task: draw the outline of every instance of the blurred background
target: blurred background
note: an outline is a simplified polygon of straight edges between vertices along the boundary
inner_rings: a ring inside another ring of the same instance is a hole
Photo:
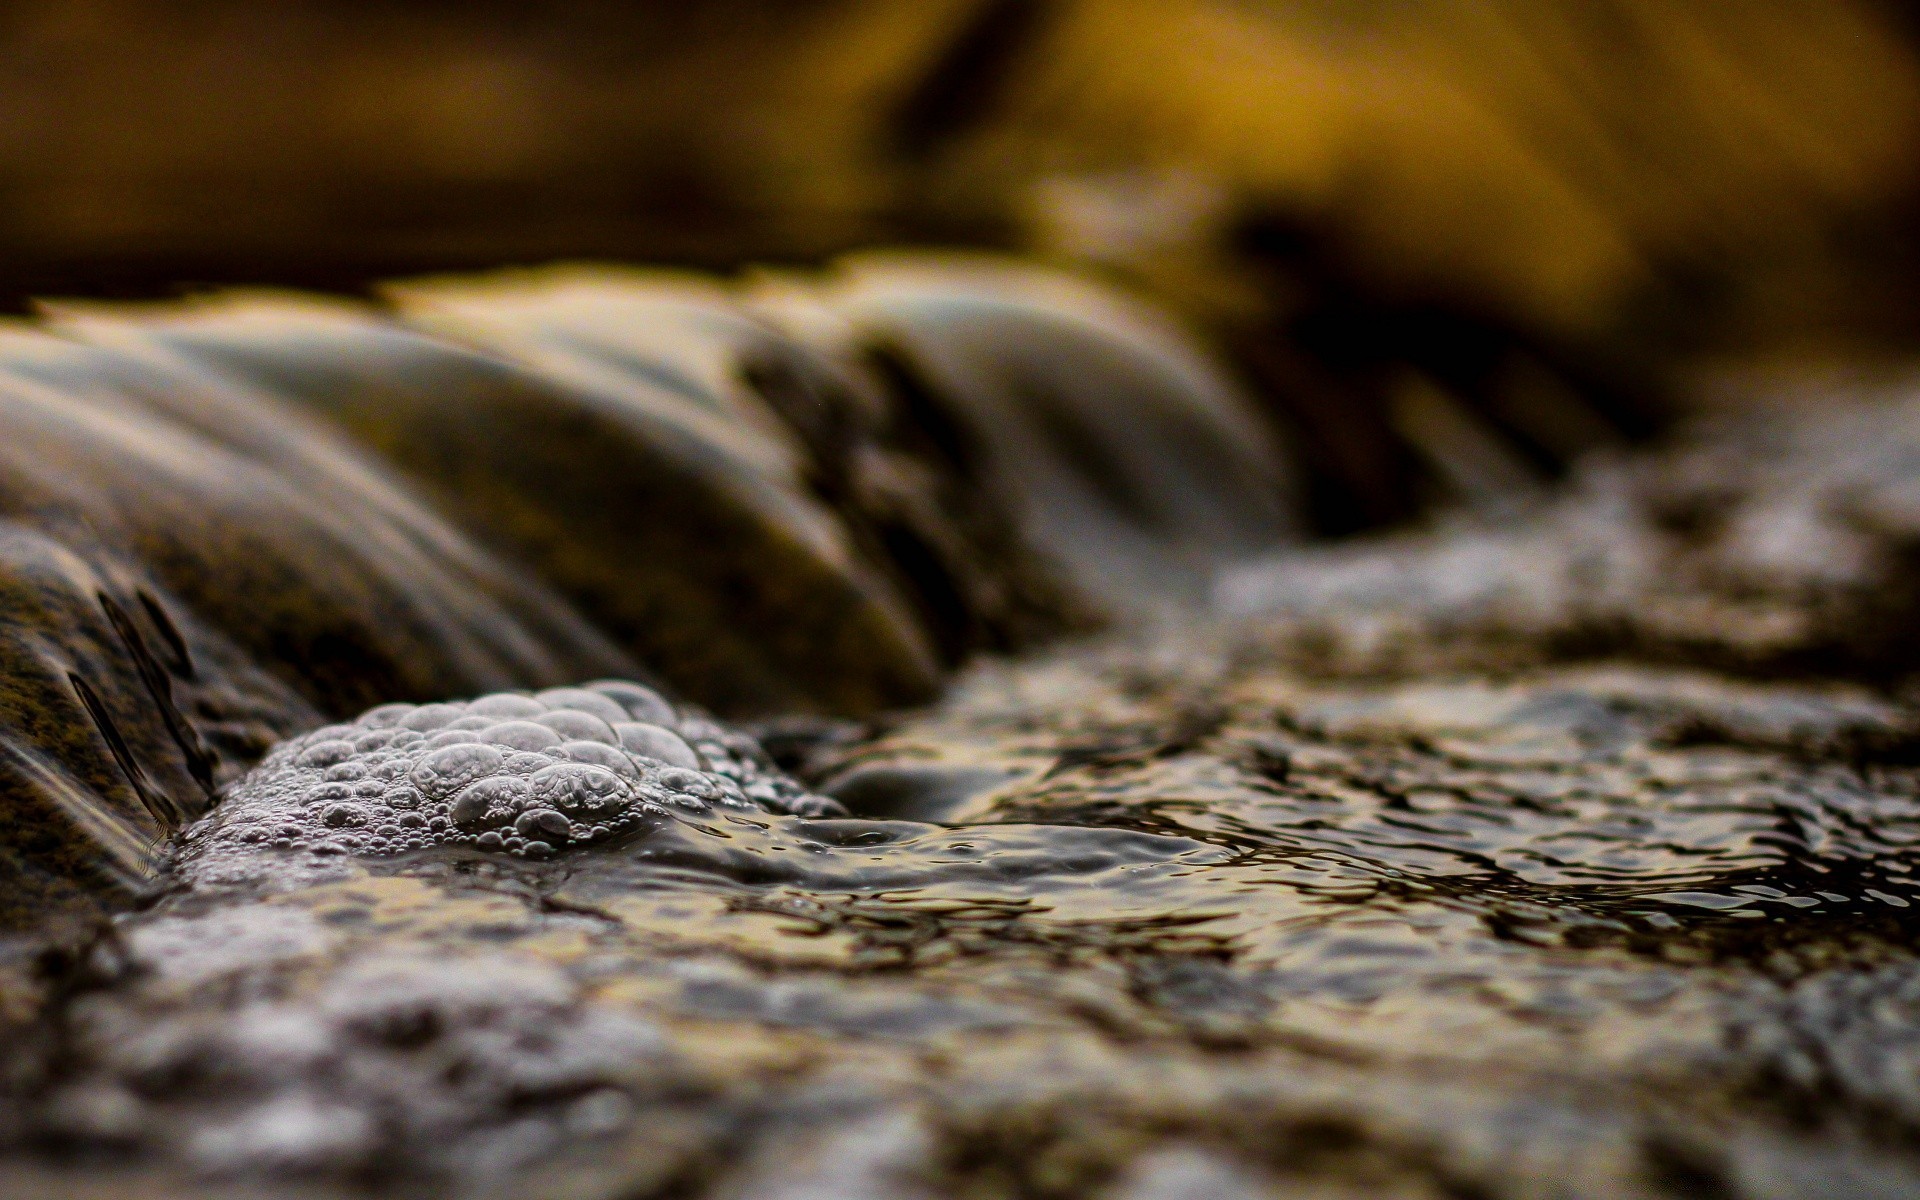
[[[1652,433],[1687,397],[1701,362],[1885,361],[1920,345],[1920,10],[1891,0],[825,0],[695,0],[526,6],[479,0],[14,0],[0,9],[0,300],[22,310],[35,295],[162,296],[233,282],[355,292],[388,277],[580,258],[688,265],[813,264],[853,248],[904,243],[999,248],[1098,270],[1172,306],[1237,365],[1293,430],[1309,474],[1312,523],[1327,533],[1367,528],[1417,512],[1440,481],[1458,494],[1557,471],[1582,447]]]

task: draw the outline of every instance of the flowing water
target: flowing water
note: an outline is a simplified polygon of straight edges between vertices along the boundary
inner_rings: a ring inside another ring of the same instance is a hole
[[[437,761],[522,741],[526,759],[562,751],[548,725],[491,713],[398,775],[389,713],[291,743],[182,842],[171,891],[84,963],[27,1120],[46,1142],[184,1172],[552,1195],[1184,1195],[1162,1174],[1225,1173],[1244,1194],[1627,1195],[1894,1195],[1914,1185],[1903,1132],[1920,1115],[1911,1034],[1920,998],[1910,846],[1920,837],[1920,773],[1902,764],[1913,718],[1872,695],[1830,686],[1748,685],[1657,667],[1546,667],[1502,680],[1309,683],[1190,636],[1157,651],[1125,643],[978,674],[940,709],[852,752],[845,778],[892,773],[904,806],[963,771],[973,791],[935,821],[779,813],[795,801],[728,799],[700,772],[653,768],[650,811],[577,829],[579,849],[472,832],[542,826],[540,765],[520,814],[466,812],[415,835],[335,793],[386,775],[435,795]]]
[[[55,717],[128,732],[106,749],[14,737],[17,761],[124,771],[120,842],[65,809],[70,853],[123,845],[123,911],[62,939],[16,936],[0,958],[0,1129],[7,1194],[825,1198],[1381,1196],[1901,1196],[1920,1190],[1920,711],[1910,702],[1920,405],[1897,396],[1816,419],[1757,411],[1656,456],[1596,464],[1560,498],[1496,525],[1452,526],[1329,550],[1275,550],[1100,634],[967,666],[929,706],[847,719],[774,706],[732,723],[630,677],[635,643],[594,633],[592,566],[515,572],[508,551],[544,543],[505,516],[483,548],[457,540],[382,462],[318,427],[293,447],[251,441],[240,419],[214,421],[237,470],[272,453],[290,489],[318,454],[357,464],[365,489],[330,507],[288,503],[267,525],[359,521],[373,543],[495,581],[455,588],[521,615],[450,603],[424,653],[393,642],[415,626],[375,619],[352,627],[370,662],[418,671],[369,704],[323,688],[260,648],[275,626],[221,609],[263,595],[223,581],[203,601],[172,549],[110,576],[112,557],[167,532],[167,513],[96,505],[102,567],[37,536],[48,634],[7,640],[123,690],[42,688]],[[832,608],[858,595],[875,678],[940,654],[908,616],[933,612],[926,576],[863,560],[857,520],[812,543],[767,517],[765,546],[812,546],[769,575]],[[1081,597],[1136,585],[1106,571],[1145,530],[1197,520],[1241,485],[1095,538],[1062,572]],[[802,644],[735,633],[744,648],[707,676],[670,654],[682,694],[760,663],[782,690],[806,682]],[[1062,474],[1005,510],[1042,547],[1105,468]],[[390,428],[392,460],[447,494],[461,474]],[[572,647],[565,662],[453,637],[463,625]],[[784,514],[839,510],[770,469]],[[56,854],[13,851],[52,888],[81,888]],[[386,391],[343,425],[378,448]],[[764,596],[711,612],[685,631],[729,627]],[[984,520],[925,541],[997,545]],[[1045,376],[1023,351],[999,365],[1016,381]],[[1225,452],[1173,444],[1182,472]]]

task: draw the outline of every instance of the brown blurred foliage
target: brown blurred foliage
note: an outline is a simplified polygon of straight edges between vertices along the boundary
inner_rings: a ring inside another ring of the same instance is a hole
[[[1630,317],[1740,331],[1905,325],[1905,315],[1874,310],[1905,277],[1920,78],[1900,14],[1855,0],[1338,0],[701,0],[675,5],[376,4],[359,0],[15,0],[0,18],[0,255],[11,291],[194,277],[325,281],[395,271],[587,254],[713,263],[813,257],[845,246],[909,238],[1042,246],[1075,255],[1137,261],[1209,307],[1272,303],[1234,275],[1235,229],[1251,215],[1295,229],[1365,287],[1456,294],[1557,330],[1607,329]]]
[[[1633,434],[1658,424],[1657,381],[1679,352],[1910,345],[1920,340],[1920,61],[1915,14],[1891,0],[748,0],[549,5],[353,0],[17,0],[0,11],[0,294],[161,294],[192,283],[245,282],[356,289],[384,276],[572,257],[709,265],[816,261],[848,248],[900,241],[1002,247],[1100,266],[1169,300],[1238,356],[1329,477],[1321,526],[1344,529],[1405,515],[1421,503],[1418,458],[1469,493],[1512,473],[1496,441],[1549,469],[1608,427]]]

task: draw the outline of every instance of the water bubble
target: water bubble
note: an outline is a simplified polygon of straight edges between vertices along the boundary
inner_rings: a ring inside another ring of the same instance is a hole
[[[424,733],[438,731],[445,728],[448,724],[464,715],[466,710],[462,706],[436,703],[419,707],[399,721],[400,728]]]
[[[614,727],[620,745],[630,753],[680,768],[698,770],[704,765],[700,757],[687,742],[675,734],[656,725],[628,722]]]
[[[537,808],[525,811],[514,822],[514,833],[529,839],[540,839],[552,843],[564,841],[568,837],[572,823],[560,813],[551,809]]]
[[[317,854],[385,854],[459,844],[538,857],[620,836],[673,816],[665,802],[684,812],[708,812],[710,801],[755,807],[732,777],[746,780],[768,810],[791,811],[808,797],[798,785],[762,766],[757,745],[727,730],[724,746],[712,721],[690,716],[684,726],[660,697],[636,685],[611,684],[489,697],[471,704],[387,705],[360,723],[332,726],[283,744],[268,755],[260,768],[231,786],[221,806],[184,841],[185,860],[256,853],[262,844]]]
[[[536,693],[535,697],[553,711],[574,711],[596,717],[610,725],[631,719],[628,710],[607,695],[582,688],[555,688]]]
[[[671,705],[655,691],[631,682],[607,680],[586,685],[586,690],[605,696],[617,703],[629,713],[634,720],[671,727],[678,719]]]
[[[516,776],[498,775],[476,781],[463,790],[454,801],[450,813],[453,823],[464,829],[475,830],[506,824],[513,820],[529,801],[530,789],[527,781]]]
[[[514,693],[501,693],[480,698],[467,705],[468,714],[490,717],[499,720],[523,719],[537,716],[547,711],[547,706],[530,697]]]
[[[496,773],[502,767],[502,757],[499,751],[490,746],[474,744],[462,744],[443,747],[425,756],[411,773],[411,781],[425,795],[439,799],[448,797],[474,781]]]
[[[511,720],[491,726],[483,731],[480,736],[486,742],[523,751],[536,751],[559,745],[564,739],[552,729],[529,720]]]
[[[415,710],[415,706],[403,703],[391,703],[374,708],[363,714],[355,724],[376,728],[385,728],[393,725]]]
[[[662,770],[657,777],[659,784],[670,791],[705,799],[712,799],[719,791],[711,779],[698,771],[675,767]]]
[[[748,796],[739,783],[733,779],[722,775],[710,776],[718,802],[731,807],[748,810],[758,810],[761,806]]]
[[[535,800],[568,816],[597,817],[616,811],[623,806],[632,794],[628,784],[610,769],[589,764],[567,763],[546,768],[532,776],[531,789]]]
[[[297,761],[301,766],[313,768],[324,768],[333,766],[350,758],[354,753],[354,747],[352,743],[343,739],[333,739],[318,742],[307,747],[300,755]]]
[[[684,717],[678,724],[677,728],[681,735],[693,743],[709,743],[724,750],[725,729],[706,717],[696,714]]]
[[[638,778],[638,770],[626,752],[613,746],[598,742],[569,742],[557,748],[554,753],[569,761],[602,766],[629,780]]]
[[[560,710],[545,714],[534,721],[561,735],[564,741],[602,742],[609,745],[619,744],[612,725],[596,716],[583,712],[571,710]]]
[[[346,804],[335,804],[330,806],[322,813],[321,820],[327,826],[337,828],[358,826],[365,823],[366,817],[364,810],[357,806]]]

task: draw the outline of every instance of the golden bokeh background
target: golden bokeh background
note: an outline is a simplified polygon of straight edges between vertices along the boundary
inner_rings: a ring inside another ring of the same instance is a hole
[[[907,239],[1012,245],[1120,262],[1212,306],[1252,303],[1231,268],[1234,230],[1253,213],[1301,232],[1367,288],[1444,292],[1556,330],[1591,333],[1644,324],[1674,335],[1754,338],[1905,329],[1920,93],[1913,38],[1900,9],[1852,0],[1081,0],[702,0],[676,5],[373,4],[350,0],[19,0],[0,22],[0,267],[8,291],[114,289],[211,278],[337,283],[382,273],[583,255],[724,264],[814,257],[849,246]]]
[[[0,11],[0,302],[28,308],[36,295],[165,296],[222,283],[360,291],[397,276],[585,259],[736,269],[753,264],[818,264],[851,249],[896,244],[993,248],[1096,269],[1169,305],[1218,348],[1274,407],[1302,450],[1314,527],[1335,533],[1402,519],[1434,500],[1433,465],[1485,492],[1539,467],[1550,475],[1607,431],[1649,433],[1687,404],[1702,364],[1904,361],[1920,340],[1920,12],[1898,0],[692,0],[666,5],[330,0],[20,0]],[[1497,447],[1518,430],[1519,459]]]

